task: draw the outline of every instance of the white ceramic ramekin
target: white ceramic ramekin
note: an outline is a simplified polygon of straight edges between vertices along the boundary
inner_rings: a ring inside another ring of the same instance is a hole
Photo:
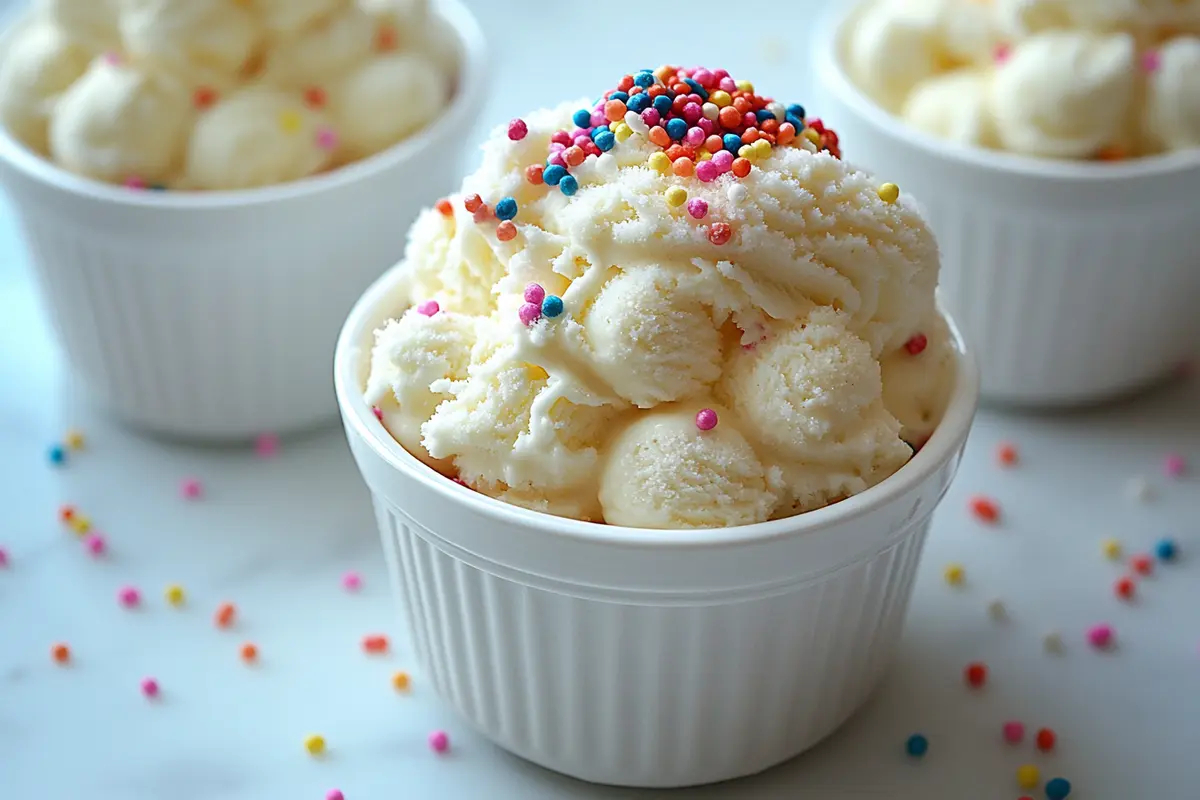
[[[195,439],[234,439],[306,428],[337,416],[328,367],[341,322],[366,287],[402,256],[407,229],[421,207],[453,188],[460,176],[468,130],[476,123],[486,71],[484,41],[474,17],[456,0],[442,0],[434,8],[460,51],[455,96],[440,118],[424,131],[385,152],[333,172],[289,184],[237,192],[177,193],[139,192],[92,181],[61,170],[0,131],[0,177],[23,229],[32,265],[74,376],[88,393],[122,420],[152,432]]]
[[[922,201],[942,249],[941,293],[980,361],[984,398],[996,402],[1037,406],[1061,406],[1093,402],[1120,395],[1164,377],[1200,349],[1200,151],[1115,163],[1056,162],[960,146],[912,130],[861,92],[846,73],[842,56],[845,31],[858,3],[847,2],[829,13],[812,47],[817,85],[813,105],[839,134],[845,154]]]
[[[338,341],[334,382],[351,449],[371,492],[390,572],[417,655],[437,691],[489,739],[532,762],[586,781],[648,787],[696,785],[756,773],[801,753],[835,730],[863,704],[888,666],[896,647],[930,518],[956,470],[977,403],[977,371],[960,338],[956,388],[947,413],[927,445],[896,474],[858,497],[791,519],[729,529],[678,531],[642,530],[574,521],[525,510],[476,493],[431,471],[394,441],[362,398],[374,330],[396,312],[403,282],[398,268],[382,277],[355,306]]]

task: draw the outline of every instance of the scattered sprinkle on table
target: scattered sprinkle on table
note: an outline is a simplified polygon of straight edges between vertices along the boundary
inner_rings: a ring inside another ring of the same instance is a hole
[[[1018,721],[1011,721],[1004,723],[1002,729],[1002,734],[1004,739],[1007,743],[1015,745],[1020,743],[1024,740],[1025,734],[1025,728],[1024,724]]]
[[[1154,566],[1154,560],[1149,554],[1137,554],[1130,558],[1130,567],[1137,573],[1145,576],[1152,574]]]
[[[1048,800],[1065,800],[1071,794],[1071,785],[1069,781],[1060,777],[1052,779],[1046,783],[1045,790]]]
[[[269,433],[258,436],[255,441],[255,452],[258,457],[263,458],[270,458],[277,455],[279,448],[279,440],[278,436]]]
[[[59,520],[65,523],[69,523],[74,518],[77,513],[77,509],[73,505],[65,504],[59,507]]]
[[[64,442],[69,449],[77,451],[82,449],[85,445],[85,438],[83,433],[77,429],[69,429],[64,437]]]
[[[1164,562],[1174,562],[1177,558],[1179,549],[1177,544],[1173,539],[1165,538],[1159,541],[1155,547],[1155,553],[1159,559]]]
[[[1136,590],[1136,584],[1134,579],[1130,576],[1125,576],[1117,580],[1114,586],[1114,592],[1119,599],[1126,600],[1130,600],[1134,597]]]
[[[232,626],[236,616],[236,607],[231,603],[223,603],[218,608],[214,618],[215,624],[221,628],[228,628]]]
[[[160,688],[157,680],[151,677],[147,677],[142,680],[140,685],[142,693],[148,698],[157,698],[160,693]]]
[[[345,795],[340,789],[331,789],[325,793],[325,800],[345,800]]]
[[[1019,788],[1026,790],[1034,789],[1039,785],[1041,776],[1038,767],[1029,763],[1018,768],[1016,774],[1016,778]]]
[[[4,548],[0,548],[0,567],[7,567],[9,563],[9,557],[7,552]]]
[[[980,521],[990,524],[995,524],[1000,519],[1000,510],[996,501],[988,497],[980,495],[976,495],[969,499],[969,508],[972,514]]]
[[[69,662],[71,658],[71,652],[69,646],[64,643],[58,643],[52,646],[51,653],[52,657],[55,662],[61,665]]]
[[[401,692],[410,690],[411,681],[409,674],[403,671],[397,671],[392,676],[391,682],[394,689]]]
[[[965,569],[960,563],[951,563],[944,568],[943,575],[945,582],[952,586],[961,586],[965,578]]]
[[[1035,737],[1035,743],[1038,749],[1044,752],[1051,752],[1055,747],[1057,737],[1053,730],[1048,728],[1040,728]]]
[[[185,601],[185,591],[180,585],[172,584],[167,587],[164,593],[166,601],[171,605],[177,607],[181,606]]]
[[[73,532],[80,536],[84,535],[91,530],[92,526],[90,518],[81,514],[77,514],[71,519],[69,524]]]
[[[1043,638],[1043,646],[1046,651],[1054,654],[1061,653],[1063,649],[1063,642],[1061,634],[1056,631],[1050,631],[1045,634]]]
[[[910,736],[907,740],[905,746],[906,753],[913,758],[921,758],[927,753],[929,744],[927,737],[918,733]]]
[[[121,605],[127,608],[136,608],[140,603],[140,593],[136,587],[130,586],[124,586],[118,592],[118,599]]]
[[[448,751],[450,746],[450,742],[448,734],[444,731],[439,730],[434,732],[429,735],[428,739],[430,747],[437,753],[444,753]]]
[[[240,649],[240,655],[243,661],[250,663],[254,663],[257,661],[259,653],[256,645],[252,643],[248,642],[242,645]]]
[[[389,648],[389,643],[388,639],[385,635],[377,634],[365,636],[362,641],[362,646],[365,652],[372,654],[379,654],[386,653]]]
[[[973,688],[981,688],[985,685],[988,675],[988,670],[986,664],[979,662],[974,662],[967,665],[964,670],[964,678],[967,684]]]
[[[351,592],[356,592],[361,588],[362,582],[361,576],[357,572],[351,571],[344,574],[342,580],[342,585],[345,590]]]
[[[1121,543],[1117,540],[1112,538],[1104,539],[1101,545],[1102,551],[1105,557],[1111,560],[1119,560],[1123,553],[1123,549]]]
[[[97,557],[104,555],[107,549],[107,544],[104,536],[98,533],[87,534],[84,540],[84,544],[90,554]]]
[[[1094,625],[1087,630],[1086,635],[1088,641],[1091,646],[1098,650],[1104,650],[1108,649],[1112,646],[1115,635],[1114,629],[1109,625],[1104,623]]]
[[[47,455],[48,459],[53,466],[60,466],[66,463],[67,457],[66,451],[64,447],[56,444],[51,446],[48,450]]]
[[[304,742],[304,746],[307,752],[313,756],[321,756],[326,750],[326,741],[322,735],[312,734],[305,738]]]
[[[1178,454],[1168,454],[1164,460],[1164,472],[1169,477],[1177,478],[1183,476],[1187,470],[1187,464],[1183,456]]]
[[[186,499],[197,499],[201,497],[203,491],[203,487],[201,481],[195,478],[187,478],[181,481],[180,487],[181,495]]]
[[[1003,466],[1015,466],[1018,462],[1018,453],[1015,445],[1006,442],[999,445],[996,452],[998,462]]]

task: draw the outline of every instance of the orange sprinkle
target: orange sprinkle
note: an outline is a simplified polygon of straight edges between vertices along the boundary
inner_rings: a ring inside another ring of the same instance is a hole
[[[305,89],[304,96],[306,104],[313,108],[319,109],[325,106],[327,101],[327,97],[325,91],[321,88],[316,86],[312,86]]]
[[[993,524],[999,521],[1000,515],[1000,510],[998,504],[993,500],[987,497],[981,496],[973,496],[969,502],[969,507],[972,513],[979,519],[984,522]]]
[[[579,166],[586,159],[586,153],[579,147],[574,145],[565,149],[562,154],[563,159],[571,167]]]
[[[658,97],[666,92],[666,87],[656,83],[650,87],[647,91],[648,96],[652,98]]]
[[[672,167],[674,174],[680,177],[689,177],[694,174],[695,165],[691,158],[684,156],[674,161]]]
[[[397,46],[397,32],[391,25],[383,25],[378,29],[375,39],[375,48],[383,52],[394,50]]]
[[[741,124],[743,115],[733,106],[727,106],[720,110],[718,118],[723,127],[730,129],[736,128]]]
[[[708,137],[705,142],[705,149],[709,152],[714,154],[725,148],[724,147],[723,138],[714,134]]]
[[[410,676],[405,671],[398,671],[392,675],[392,686],[398,691],[407,691],[411,686]]]
[[[743,116],[752,109],[751,103],[743,96],[738,96],[733,99],[732,107],[739,113],[739,117]]]
[[[1110,146],[1102,149],[1097,155],[1097,159],[1101,161],[1111,162],[1124,160],[1128,157],[1126,153],[1122,148],[1115,146]]]
[[[775,134],[779,132],[780,124],[775,118],[770,118],[759,123],[759,129],[765,134]]]
[[[236,607],[231,603],[224,603],[219,606],[214,618],[215,624],[221,628],[227,628],[232,625],[236,614]]]
[[[367,653],[378,654],[386,652],[390,646],[387,637],[383,635],[375,634],[377,635],[369,635],[364,637],[362,643],[363,648]]]
[[[658,147],[665,148],[671,146],[671,140],[669,135],[664,128],[657,126],[650,129],[648,136],[649,140]]]
[[[778,126],[777,139],[780,146],[785,146],[794,140],[796,136],[796,128],[790,123],[786,122]]]
[[[69,522],[75,518],[77,511],[75,507],[71,505],[64,505],[60,507],[59,514],[60,521]]]
[[[759,131],[755,128],[749,128],[742,134],[741,139],[744,144],[750,144],[758,140],[760,137]]]
[[[194,90],[193,97],[193,103],[195,107],[201,110],[209,108],[216,103],[218,96],[217,92],[210,87],[201,86]]]
[[[71,654],[68,645],[61,643],[53,645],[51,652],[53,660],[57,663],[64,664],[70,660]]]
[[[997,449],[997,458],[1001,465],[1007,466],[1011,466],[1016,464],[1018,460],[1018,454],[1015,446],[1010,443],[1002,443]]]
[[[497,238],[501,241],[510,241],[516,237],[517,231],[515,224],[511,220],[506,220],[499,223],[496,232]]]
[[[667,157],[673,162],[686,156],[687,152],[683,145],[679,144],[673,144],[667,148],[666,153]]]
[[[1130,560],[1130,565],[1135,572],[1142,575],[1150,575],[1153,571],[1153,560],[1149,555],[1143,554],[1134,555]]]
[[[482,198],[477,194],[473,194],[464,199],[464,206],[467,211],[471,213],[474,213],[483,208],[484,204]]]
[[[453,215],[453,208],[451,203],[447,198],[442,198],[436,204],[436,209],[445,216],[449,217]]]
[[[258,649],[255,644],[247,642],[248,643],[243,644],[240,650],[240,654],[242,659],[247,662],[255,662],[258,657]]]
[[[605,117],[611,122],[615,122],[623,120],[627,111],[627,106],[622,100],[611,100],[605,103],[604,108]]]
[[[751,162],[745,158],[739,157],[734,160],[730,169],[737,178],[744,178],[750,173],[752,166]]]

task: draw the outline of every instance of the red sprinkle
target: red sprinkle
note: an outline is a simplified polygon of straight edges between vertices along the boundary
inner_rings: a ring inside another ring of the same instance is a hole
[[[385,653],[389,647],[388,639],[385,635],[374,635],[364,636],[362,644],[365,651],[372,654],[376,654]]]
[[[194,90],[193,97],[193,103],[196,108],[203,110],[209,108],[215,104],[218,98],[217,92],[213,88],[201,86]]]
[[[997,458],[1000,464],[1004,466],[1011,466],[1016,464],[1018,460],[1018,454],[1015,446],[1010,443],[1002,443],[997,449]]]
[[[964,678],[967,684],[974,688],[980,688],[984,686],[987,680],[988,672],[987,666],[981,662],[973,662],[966,667],[964,671]]]
[[[1136,584],[1132,577],[1126,576],[1118,580],[1113,588],[1119,598],[1127,600],[1132,599],[1135,593]]]
[[[518,118],[510,121],[508,128],[508,137],[514,141],[519,141],[525,138],[528,133],[528,127],[524,120]]]
[[[526,180],[531,184],[536,185],[542,185],[544,182],[543,173],[544,175],[544,166],[539,164],[534,164],[527,167],[525,171]]]
[[[1035,739],[1036,745],[1039,750],[1046,752],[1053,750],[1056,744],[1056,735],[1053,730],[1046,728],[1042,728],[1038,730]]]
[[[445,216],[449,217],[453,215],[453,208],[451,202],[447,199],[443,198],[437,202],[436,209]]]
[[[481,197],[477,194],[473,194],[464,199],[464,206],[466,210],[471,213],[474,213],[483,207],[484,203]]]
[[[711,243],[718,246],[724,245],[729,242],[732,236],[732,227],[727,223],[719,222],[712,225],[708,233],[708,238]]]
[[[928,339],[926,335],[922,333],[917,333],[908,340],[905,344],[905,348],[909,354],[915,356],[920,354],[928,347]]]
[[[1150,555],[1144,554],[1140,554],[1133,556],[1130,560],[1130,565],[1134,571],[1142,575],[1150,575],[1153,571],[1154,560]]]
[[[325,91],[321,88],[316,86],[312,86],[307,88],[304,92],[304,97],[305,101],[310,107],[318,109],[322,108],[326,105],[327,99]]]
[[[969,502],[969,507],[973,515],[982,521],[993,524],[999,521],[1000,515],[1000,510],[998,504],[992,499],[982,496],[973,496]]]

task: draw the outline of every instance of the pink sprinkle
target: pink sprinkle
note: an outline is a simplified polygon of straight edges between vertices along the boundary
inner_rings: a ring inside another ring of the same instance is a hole
[[[717,165],[711,160],[701,162],[696,166],[695,171],[696,176],[700,181],[705,183],[713,181],[720,175],[720,171]]]
[[[703,129],[699,127],[691,127],[686,133],[684,139],[685,144],[690,145],[694,147],[698,147],[704,143],[707,137]]]
[[[1094,648],[1103,650],[1111,646],[1115,634],[1113,628],[1107,624],[1098,624],[1088,629],[1087,634],[1087,638],[1089,642]]]
[[[440,312],[440,304],[435,300],[427,300],[420,303],[417,307],[418,313],[427,317],[431,317]]]
[[[448,734],[444,731],[439,731],[432,732],[429,736],[429,745],[436,753],[445,753],[449,748],[450,744]]]
[[[118,65],[122,63],[122,59],[119,53],[111,51],[104,53],[103,59],[106,63],[112,65]]]
[[[685,105],[682,112],[684,120],[691,126],[695,126],[702,117],[702,109],[700,105],[693,102]]]
[[[582,149],[583,149],[585,145],[591,142],[590,136],[586,132],[582,132],[573,139],[573,145]]]
[[[1185,460],[1182,455],[1176,454],[1169,454],[1164,461],[1164,472],[1170,477],[1181,477],[1187,470],[1187,465]]]
[[[1023,741],[1025,734],[1025,727],[1023,723],[1016,721],[1010,721],[1003,724],[1003,735],[1006,742],[1014,745],[1019,744]]]
[[[128,608],[133,608],[139,605],[140,601],[140,593],[135,587],[127,586],[119,590],[118,595],[119,602],[124,606]]]
[[[1007,44],[999,44],[994,48],[993,55],[994,62],[998,64],[1003,64],[1007,62],[1011,56],[1011,46]]]
[[[0,567],[7,567],[9,563],[9,557],[6,551],[2,548],[0,548]]]
[[[523,119],[517,118],[510,121],[508,128],[508,137],[514,141],[519,141],[525,138],[528,133],[528,127],[526,123]]]
[[[524,300],[528,303],[540,306],[544,299],[546,294],[545,289],[539,284],[535,283],[531,283],[524,289]]]
[[[743,117],[743,123],[747,128],[754,127],[757,123],[757,118],[754,112],[747,111]]]
[[[598,110],[593,112],[590,119],[590,123],[592,127],[603,125],[609,123],[603,111]]]
[[[729,76],[727,75],[721,78],[718,85],[721,90],[730,93],[735,92],[737,88],[735,81]]]
[[[718,82],[726,78],[730,77],[729,72],[723,69],[718,69],[713,71],[714,79]]]
[[[326,800],[345,800],[345,795],[340,789],[330,789],[325,796]],[[524,132],[521,136],[513,137],[510,128],[510,138],[518,139],[523,138]]]
[[[1144,71],[1150,73],[1158,71],[1161,67],[1162,63],[1161,54],[1157,51],[1150,51],[1143,54],[1141,61],[1141,66]]]
[[[709,70],[704,68],[700,68],[692,76],[701,86],[707,89],[713,86],[716,82],[714,74]]]
[[[158,682],[154,678],[148,677],[141,680],[141,689],[144,695],[149,698],[155,698],[159,695],[160,689]]]
[[[84,542],[86,547],[90,554],[97,557],[103,555],[106,551],[107,544],[105,539],[100,533],[92,533],[87,536]],[[134,590],[134,600],[136,604],[136,590]]]
[[[383,412],[381,408],[377,406],[372,408],[374,416],[381,422],[383,421],[384,417]]]
[[[145,180],[136,176],[131,176],[124,181],[124,186],[129,189],[140,190],[148,188]]]
[[[705,134],[706,137],[714,134],[716,130],[716,123],[706,118],[702,118],[697,124]]]
[[[182,481],[181,486],[181,492],[184,498],[189,499],[197,499],[201,497],[203,488],[201,482],[197,479],[193,478],[189,478]]]
[[[492,216],[492,211],[486,204],[482,204],[473,214],[474,223],[481,224],[489,220]]]
[[[695,418],[695,423],[698,429],[702,431],[708,431],[714,429],[718,423],[718,415],[713,409],[705,408],[698,412]]]
[[[702,219],[708,214],[708,205],[705,200],[698,198],[694,198],[689,200],[686,207],[689,214],[695,219]],[[701,163],[700,168],[709,165],[713,162],[710,161]],[[697,175],[701,171],[697,168]],[[701,177],[702,181],[705,178]]]
[[[642,120],[647,126],[654,127],[661,121],[661,116],[657,110],[653,108],[647,108],[641,113]]]
[[[562,155],[562,151],[552,153],[547,160],[550,165],[563,167],[564,169],[568,168],[566,162]]]
[[[560,130],[553,134],[551,141],[561,145],[564,147],[569,146],[571,142],[568,132],[564,130]]]
[[[560,142],[552,142],[549,147],[549,152],[554,153],[561,152],[566,149],[566,145]]]
[[[346,573],[342,579],[343,588],[350,592],[358,591],[361,587],[362,581],[360,575],[356,572],[351,571]]]
[[[729,172],[735,159],[734,155],[727,150],[720,150],[712,156],[711,161],[717,168],[721,174]]]
[[[337,134],[333,129],[326,127],[321,127],[316,131],[315,140],[317,147],[322,150],[329,151],[335,150],[338,147],[339,141]]]
[[[279,437],[273,434],[266,433],[258,436],[255,442],[255,451],[258,456],[262,458],[269,458],[277,455],[279,448]]]
[[[539,305],[531,303],[524,303],[520,308],[518,313],[521,321],[524,325],[529,326],[535,323],[541,317],[541,309]]]

